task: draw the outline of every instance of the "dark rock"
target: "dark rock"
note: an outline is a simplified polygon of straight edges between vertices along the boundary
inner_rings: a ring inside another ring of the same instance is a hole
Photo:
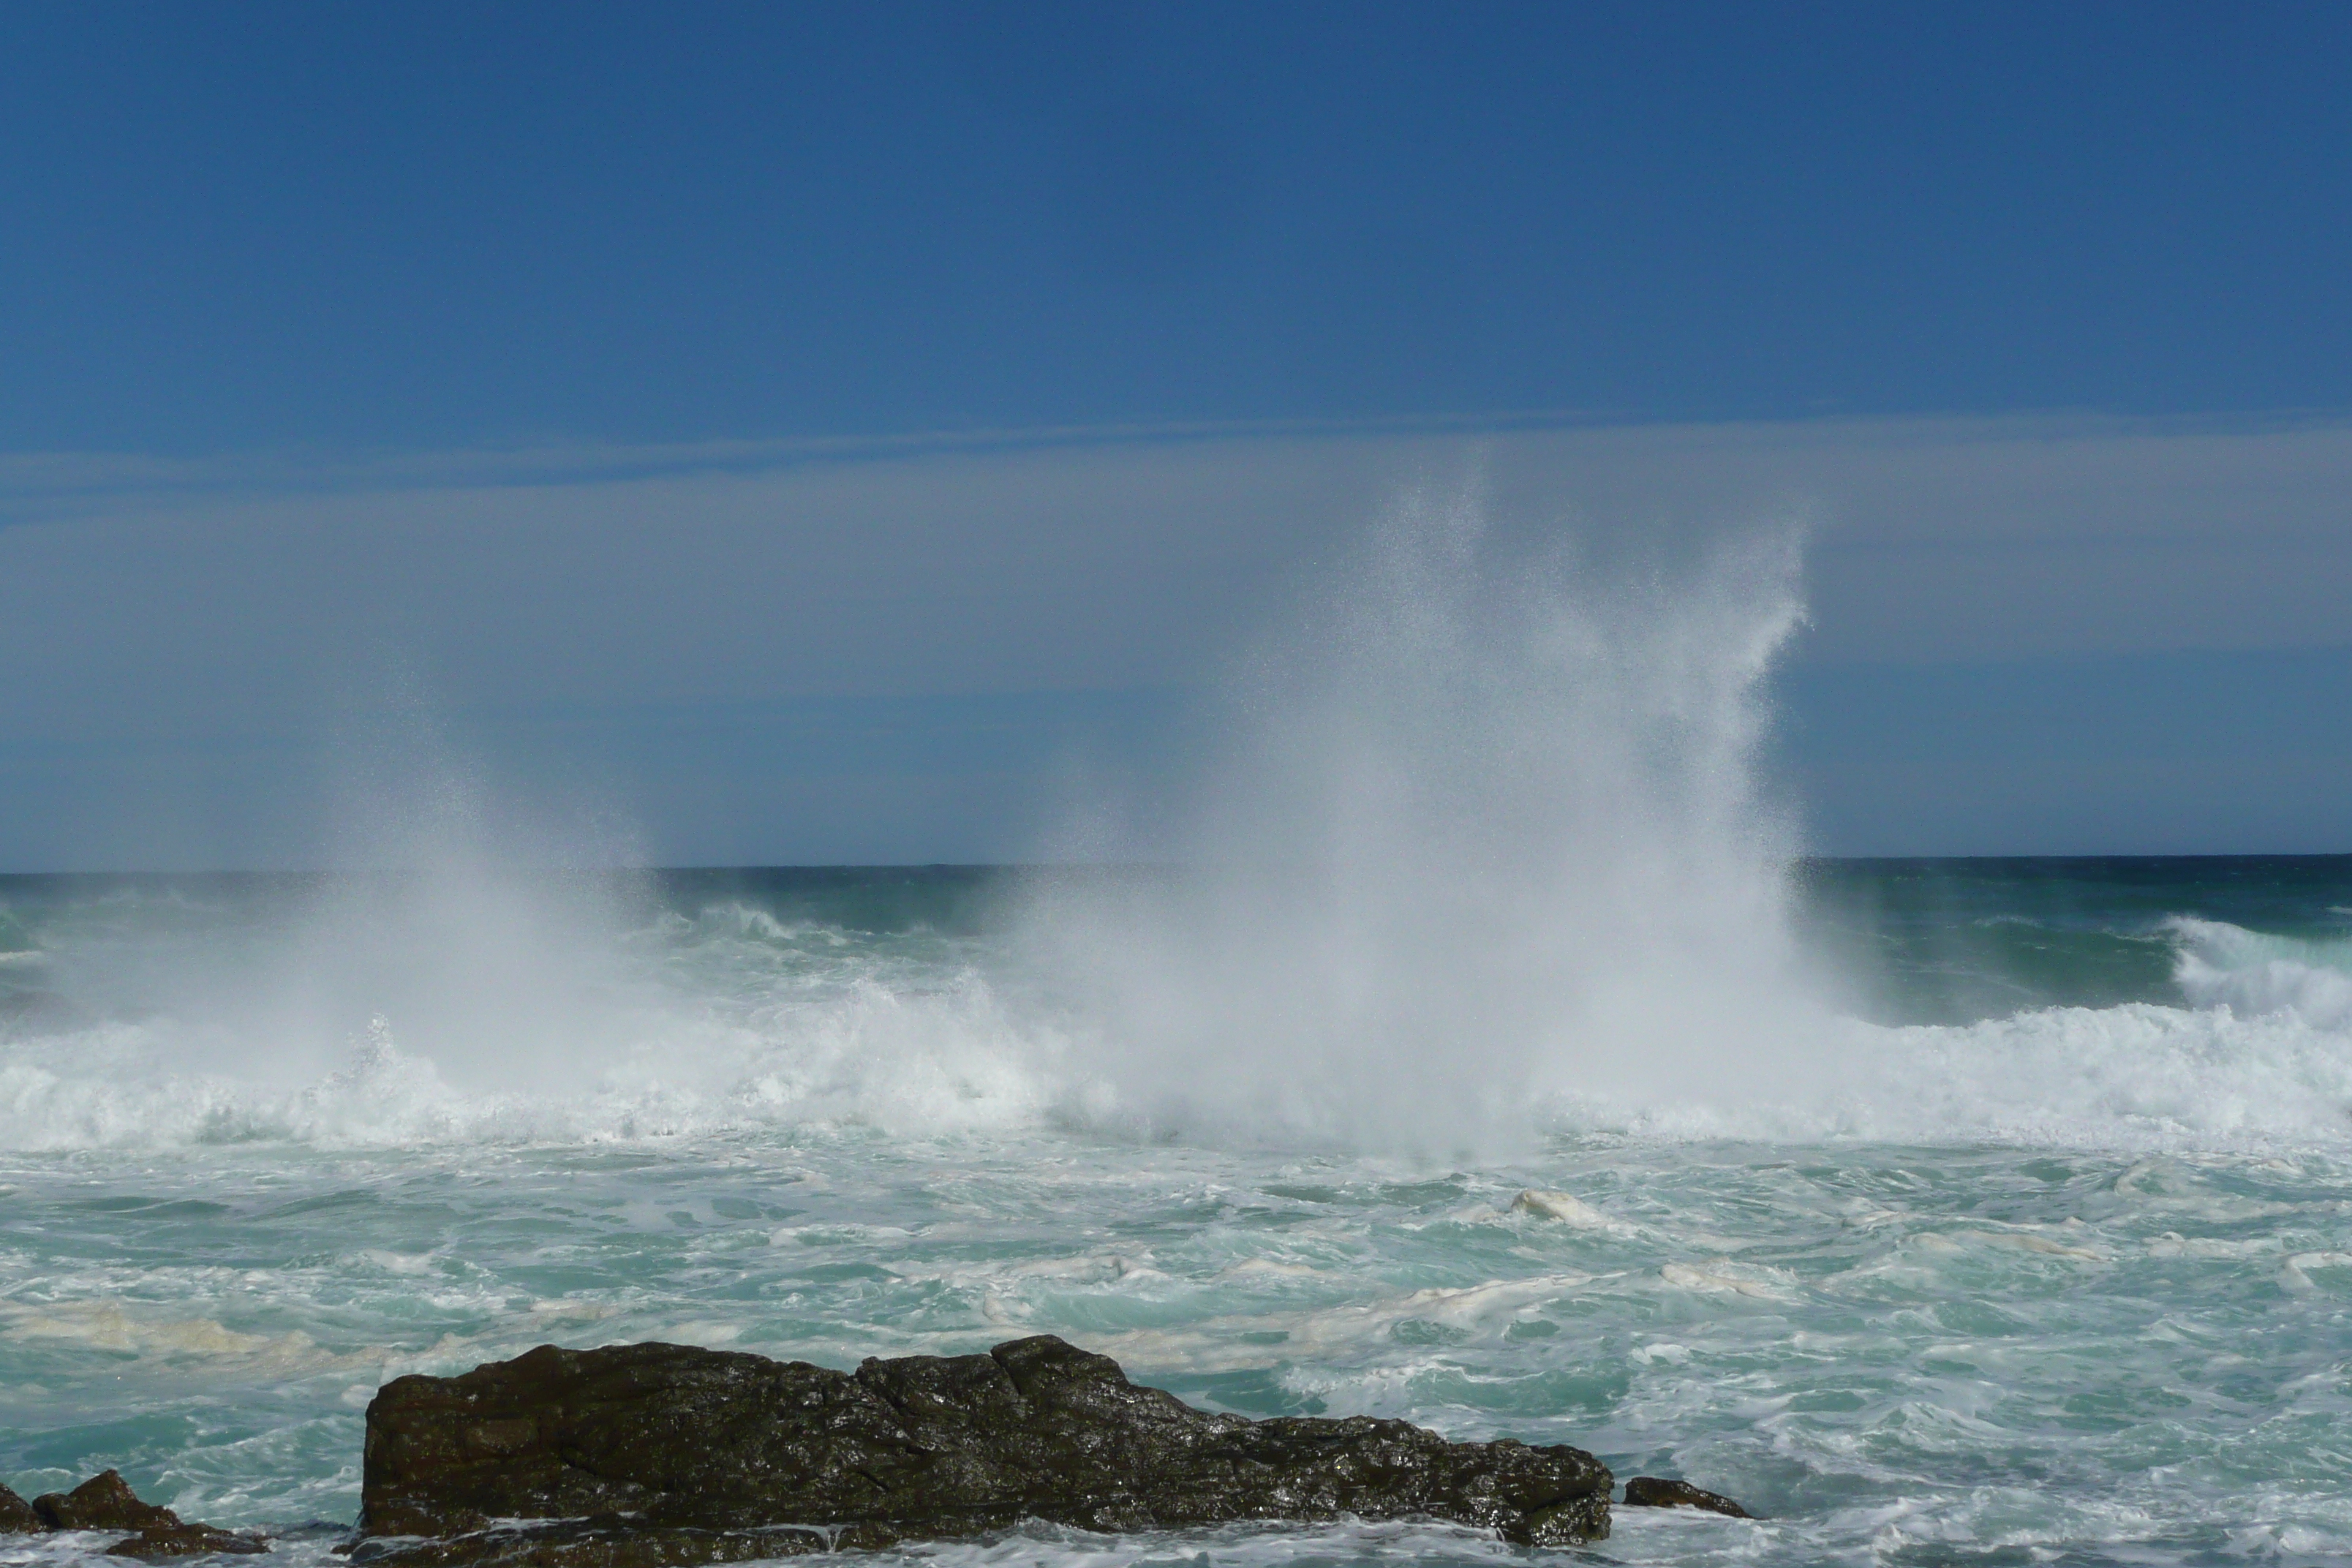
[[[1654,1478],[1633,1478],[1626,1483],[1624,1502],[1629,1507],[1678,1507],[1697,1509],[1742,1519],[1753,1518],[1740,1504],[1727,1497],[1692,1486],[1684,1481]]]
[[[253,1554],[268,1551],[267,1544],[257,1537],[236,1534],[198,1522],[182,1521],[173,1510],[139,1500],[117,1471],[109,1469],[67,1493],[44,1494],[30,1506],[41,1523],[57,1530],[135,1532],[109,1549],[109,1554],[153,1561],[211,1553]]]
[[[805,1555],[863,1543],[845,1531],[783,1527],[754,1531],[714,1531],[643,1526],[633,1521],[562,1521],[530,1528],[496,1528],[445,1539],[372,1538],[361,1542],[347,1555],[360,1568],[696,1568],[699,1565]]]
[[[0,1485],[0,1534],[40,1532],[47,1528],[29,1502],[4,1485]]]
[[[171,1510],[140,1500],[116,1470],[107,1469],[67,1493],[43,1494],[31,1505],[43,1522],[54,1530],[103,1531],[141,1531],[155,1525],[176,1526],[182,1522]]]
[[[1131,1384],[1115,1362],[1043,1336],[1001,1344],[986,1355],[868,1360],[853,1373],[744,1354],[655,1343],[574,1352],[550,1346],[452,1378],[403,1377],[383,1387],[368,1409],[361,1528],[365,1540],[352,1560],[414,1568],[498,1562],[543,1568],[651,1568],[995,1531],[1031,1518],[1106,1532],[1178,1528],[1234,1521],[1425,1517],[1491,1529],[1521,1544],[1558,1544],[1607,1536],[1611,1475],[1592,1456],[1568,1447],[1531,1447],[1512,1440],[1457,1445],[1399,1420],[1244,1417],[1197,1411],[1164,1392]]]
[[[176,1522],[153,1525],[110,1546],[107,1554],[155,1562],[203,1554],[258,1554],[269,1550],[259,1538],[227,1531],[200,1523]]]

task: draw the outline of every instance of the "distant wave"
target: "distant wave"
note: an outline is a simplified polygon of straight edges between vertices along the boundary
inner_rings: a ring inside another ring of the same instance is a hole
[[[2254,1016],[2291,1016],[2315,1028],[2340,1031],[2352,1030],[2352,938],[2309,939],[2262,934],[2223,922],[2181,917],[2167,922],[2181,951],[2175,977],[2184,993],[2200,1006],[2223,1006]]]

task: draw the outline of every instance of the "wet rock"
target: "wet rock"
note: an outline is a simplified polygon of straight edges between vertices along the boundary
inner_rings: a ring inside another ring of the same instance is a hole
[[[153,1562],[205,1554],[257,1554],[268,1552],[267,1544],[257,1538],[220,1530],[206,1524],[174,1521],[171,1523],[152,1525],[110,1547],[107,1554]]]
[[[1692,1486],[1684,1481],[1654,1478],[1633,1478],[1626,1483],[1624,1503],[1635,1507],[1678,1507],[1697,1509],[1742,1519],[1753,1518],[1740,1504],[1727,1497]]]
[[[156,1525],[179,1525],[180,1520],[171,1510],[139,1500],[116,1469],[107,1469],[66,1493],[44,1494],[34,1500],[32,1507],[44,1523],[53,1530],[136,1531]]]
[[[20,1496],[4,1485],[0,1485],[0,1534],[40,1532],[47,1528],[30,1504]]]
[[[139,1500],[117,1471],[109,1468],[67,1493],[44,1494],[30,1505],[41,1529],[133,1532],[109,1549],[109,1554],[153,1561],[212,1553],[253,1554],[268,1550],[260,1539],[234,1533],[198,1522],[182,1521],[173,1510]]]
[[[1584,1451],[1510,1441],[1457,1445],[1401,1421],[1213,1415],[1128,1380],[1116,1363],[1043,1335],[1000,1345],[985,1355],[869,1360],[852,1373],[745,1354],[655,1343],[574,1352],[550,1346],[454,1378],[403,1377],[383,1387],[368,1410],[360,1546],[352,1560],[406,1568],[511,1562],[535,1568],[651,1568],[993,1531],[1033,1519],[1105,1532],[1180,1528],[1233,1521],[1426,1517],[1491,1529],[1517,1543],[1558,1545],[1607,1535],[1611,1472]]]
[[[852,1532],[786,1527],[758,1531],[714,1531],[643,1526],[633,1521],[563,1521],[535,1527],[498,1527],[443,1540],[374,1538],[362,1541],[346,1554],[357,1568],[698,1568],[701,1565],[807,1555],[862,1544],[864,1538]]]

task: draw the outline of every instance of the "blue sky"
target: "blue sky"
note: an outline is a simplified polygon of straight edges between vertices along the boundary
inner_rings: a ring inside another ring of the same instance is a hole
[[[1452,442],[1480,442],[1524,510],[1636,529],[1664,512],[1815,514],[1815,624],[1783,680],[1782,761],[1825,850],[2352,849],[2352,465],[2340,433],[2352,401],[2352,10],[2315,5],[122,5],[0,10],[0,624],[14,689],[0,703],[0,862],[12,867],[298,861],[317,854],[337,740],[394,676],[428,689],[444,742],[525,795],[578,793],[655,859],[982,858],[1023,853],[1079,753],[1150,772],[1226,632],[1268,612],[1269,592]],[[574,599],[534,605],[551,566]]]
[[[311,444],[439,447],[550,437],[618,441],[1561,410],[1643,420],[2062,408],[2177,414],[2352,405],[2352,204],[2346,203],[2352,13],[2326,5],[22,5],[0,15],[0,279],[10,370],[0,390],[0,449],[176,452]]]

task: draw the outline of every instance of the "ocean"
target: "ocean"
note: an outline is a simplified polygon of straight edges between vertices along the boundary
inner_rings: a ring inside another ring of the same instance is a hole
[[[1358,858],[1381,875],[1025,868],[510,872],[464,859],[404,875],[0,878],[0,1479],[28,1497],[110,1467],[188,1517],[279,1532],[278,1555],[323,1566],[357,1512],[363,1407],[382,1381],[562,1345],[662,1339],[848,1367],[867,1355],[966,1352],[1044,1331],[1118,1357],[1134,1376],[1224,1411],[1400,1415],[1454,1436],[1579,1444],[1619,1473],[1680,1477],[1741,1500],[1759,1521],[1630,1509],[1583,1560],[1645,1564],[2333,1563],[2352,1547],[2352,858],[1857,862],[1708,849],[1662,885],[1634,874],[1671,858],[1624,811],[1539,876],[1436,833],[1426,856]],[[1349,1523],[1110,1538],[1048,1528],[884,1554],[922,1562],[1081,1564],[1484,1563],[1528,1553],[1451,1527]],[[0,1538],[0,1564],[81,1562],[105,1537]]]

